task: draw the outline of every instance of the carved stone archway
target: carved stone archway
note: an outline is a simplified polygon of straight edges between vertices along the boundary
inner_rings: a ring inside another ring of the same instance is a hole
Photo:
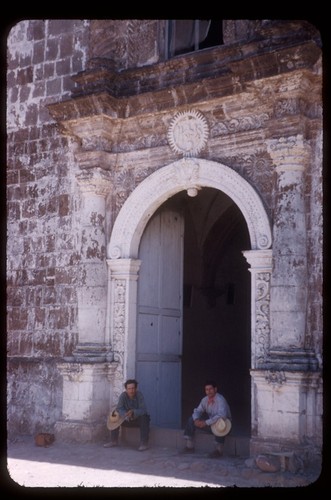
[[[196,158],[184,158],[160,169],[141,182],[126,200],[116,219],[107,249],[108,277],[108,322],[107,329],[115,360],[119,366],[114,384],[118,389],[126,378],[135,376],[135,359],[137,284],[140,262],[137,258],[140,240],[147,222],[161,204],[178,192],[186,190],[189,196],[195,196],[202,187],[216,188],[229,196],[241,211],[246,221],[250,237],[251,247],[243,252],[251,268],[252,284],[252,368],[256,368],[256,361],[264,357],[269,341],[268,336],[270,320],[268,314],[263,316],[263,327],[264,337],[262,343],[257,340],[256,336],[259,329],[257,325],[261,317],[256,311],[263,301],[263,310],[269,310],[270,293],[268,291],[261,296],[261,279],[269,290],[271,270],[271,230],[268,217],[260,197],[251,185],[231,168],[217,162]]]
[[[246,221],[249,232],[252,250],[265,250],[271,247],[271,230],[269,220],[261,200],[251,185],[232,169],[217,162],[194,158],[185,158],[168,165],[153,173],[140,184],[126,200],[115,222],[108,247],[108,258],[112,259],[125,258],[137,258],[139,244],[142,233],[150,217],[160,205],[170,197],[183,190],[187,190],[189,196],[194,196],[201,187],[211,187],[221,190],[231,198],[241,211]]]

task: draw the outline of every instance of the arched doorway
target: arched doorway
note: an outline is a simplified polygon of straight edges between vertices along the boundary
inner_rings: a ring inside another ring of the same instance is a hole
[[[250,311],[251,292],[250,287],[250,274],[242,250],[249,248],[249,236],[246,223],[238,207],[221,191],[211,188],[203,188],[187,207],[185,219],[184,258],[183,346],[182,365],[182,411],[183,423],[204,394],[203,385],[205,380],[214,378],[220,392],[224,395],[230,404],[233,415],[233,431],[237,434],[248,434],[250,430],[250,365],[251,357],[250,340],[251,334]]]
[[[121,279],[127,275],[132,290],[124,294],[127,298],[122,308],[125,317],[121,320],[123,327],[110,336],[117,358],[123,361],[123,377],[134,375],[136,368],[137,296],[135,283],[138,279],[139,247],[144,230],[156,211],[168,200],[178,200],[184,195],[192,198],[193,205],[197,199],[196,214],[204,214],[203,218],[198,218],[188,211],[185,216],[188,227],[190,218],[201,227],[190,231],[198,237],[201,263],[201,279],[198,292],[208,311],[204,317],[210,330],[223,322],[222,314],[226,316],[227,333],[218,336],[215,350],[209,336],[206,353],[202,358],[207,359],[208,349],[213,351],[213,378],[219,379],[220,388],[242,415],[243,398],[250,399],[249,384],[250,351],[249,344],[255,342],[254,321],[251,328],[249,319],[233,326],[239,315],[230,312],[235,297],[241,297],[241,307],[247,312],[250,307],[249,274],[242,254],[253,251],[262,252],[270,247],[271,241],[270,225],[262,203],[254,189],[233,170],[215,162],[192,158],[179,161],[162,168],[143,181],[126,201],[115,222],[108,249],[108,263],[115,282],[118,267],[121,271]],[[197,389],[197,393],[190,395],[189,401],[182,401],[183,416],[201,396],[205,376]],[[192,297],[193,288],[189,278],[191,272],[187,271],[184,281],[184,312]],[[229,380],[230,357],[235,363],[243,357],[240,370],[232,372]],[[183,377],[188,379],[192,367],[189,362],[188,368],[184,368]],[[250,424],[247,415],[242,422],[241,428],[245,430]],[[233,278],[236,273],[241,276],[236,287]],[[132,263],[136,263],[137,275],[132,274]],[[117,342],[124,352],[116,354]],[[110,296],[110,311],[115,308]],[[186,310],[187,325],[191,320]],[[201,364],[201,374],[207,370]],[[186,359],[194,359],[191,352]],[[241,369],[246,373],[242,377],[239,373]],[[246,266],[244,279],[241,271]],[[188,242],[186,248],[193,248]],[[207,207],[204,213],[201,206]],[[184,262],[189,263],[187,255]],[[123,331],[122,340],[118,340]],[[226,280],[223,273],[228,273]],[[224,370],[222,364],[229,368]],[[216,307],[218,301],[223,302]],[[190,383],[184,382],[188,388]]]
[[[236,434],[250,434],[250,277],[246,260],[241,251],[249,247],[249,237],[246,223],[238,207],[221,191],[211,188],[202,188],[196,198],[189,197],[185,191],[178,193],[162,204],[149,221],[141,239],[139,250],[141,265],[138,279],[136,373],[141,386],[147,394],[148,404],[154,425],[165,427],[178,427],[183,424],[203,395],[203,384],[206,379],[215,379],[221,392],[225,395],[231,406],[234,418],[233,429]]]

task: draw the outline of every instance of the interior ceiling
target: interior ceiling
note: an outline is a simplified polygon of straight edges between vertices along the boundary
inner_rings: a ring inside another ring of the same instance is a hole
[[[201,251],[202,250],[210,232],[217,221],[228,212],[231,207],[237,207],[231,199],[231,198],[221,191],[214,188],[202,188],[195,197],[189,197],[185,191],[182,191],[172,198],[172,203],[179,202],[186,211],[188,211],[191,222],[194,226],[198,245]],[[233,221],[234,212],[231,217],[230,223],[233,227]],[[237,209],[240,215],[239,209]]]

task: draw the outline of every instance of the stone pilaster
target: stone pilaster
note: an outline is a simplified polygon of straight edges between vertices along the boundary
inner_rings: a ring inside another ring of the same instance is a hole
[[[305,349],[307,302],[307,258],[305,190],[305,170],[311,158],[309,146],[300,135],[270,140],[268,144],[268,150],[275,165],[277,176],[275,199],[275,209],[273,225],[273,267],[270,292],[270,319],[271,323],[270,346],[270,363],[275,363],[284,369],[297,370],[315,368],[315,362],[313,354]]]
[[[251,364],[252,368],[256,368],[265,362],[269,351],[270,341],[270,282],[272,266],[272,250],[251,250],[242,252],[250,266],[249,270],[251,274]]]
[[[118,362],[119,368],[116,374],[115,387],[116,395],[123,391],[123,381],[128,378],[135,376],[136,325],[137,305],[137,288],[138,272],[142,261],[135,259],[107,259],[108,269],[108,319],[107,332],[110,337],[109,342],[112,346],[112,350],[114,354],[114,361]]]
[[[81,234],[80,277],[77,288],[78,308],[78,320],[79,340],[74,355],[77,360],[103,361],[112,359],[109,341],[106,337],[107,291],[106,242],[105,222],[106,218],[106,197],[111,189],[110,173],[99,168],[92,169],[82,171],[77,177],[81,193]]]

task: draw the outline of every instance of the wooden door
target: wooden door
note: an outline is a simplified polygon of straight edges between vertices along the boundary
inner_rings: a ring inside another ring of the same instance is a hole
[[[151,418],[151,425],[172,428],[181,428],[181,365],[182,343],[182,308],[183,240],[184,222],[180,212],[164,208],[158,211],[149,222],[144,232],[140,245],[139,258],[142,262],[139,274],[138,284],[136,366],[136,377],[139,383],[139,388],[143,391]]]

